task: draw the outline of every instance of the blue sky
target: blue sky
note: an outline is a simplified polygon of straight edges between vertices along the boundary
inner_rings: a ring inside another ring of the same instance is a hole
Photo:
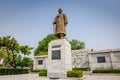
[[[57,12],[58,8],[62,8],[64,13],[66,14],[68,18],[67,33],[67,39],[71,40],[72,39],[76,39],[85,42],[87,50],[88,49],[92,49],[96,50],[107,49],[120,48],[120,0],[0,0],[0,36],[8,36],[8,35],[13,37],[22,45],[28,45],[32,47],[37,47],[39,41],[49,34],[53,33],[53,27],[52,22],[54,19],[54,17],[59,13]]]

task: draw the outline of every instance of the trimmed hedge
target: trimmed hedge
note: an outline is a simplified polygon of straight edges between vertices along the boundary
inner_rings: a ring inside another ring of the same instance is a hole
[[[71,71],[67,71],[67,77],[82,77],[83,76],[83,72],[80,70],[73,70]],[[39,72],[39,76],[47,76],[47,70],[43,70],[45,69],[41,70],[31,70],[31,72]]]
[[[98,70],[93,70],[92,74],[93,73],[120,73],[120,69],[96,69]]]
[[[29,70],[27,69],[16,69],[4,68],[0,68],[0,75],[7,75],[20,74],[24,74],[29,73]]]
[[[82,71],[80,70],[71,70],[73,71],[68,71],[67,73],[67,77],[82,77],[83,75]]]
[[[47,76],[47,70],[39,70],[39,76]]]
[[[88,68],[72,68],[72,70],[79,70],[86,71],[90,71],[92,69]]]

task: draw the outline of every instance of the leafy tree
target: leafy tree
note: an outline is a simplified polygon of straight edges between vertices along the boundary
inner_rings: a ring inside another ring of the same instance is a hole
[[[20,54],[17,58],[16,65],[21,67],[22,68],[23,68],[22,57]]]
[[[16,62],[17,66],[19,66],[23,69],[25,67],[32,67],[33,63],[33,60],[32,59],[28,57],[23,57],[23,59],[21,55],[20,54],[17,58],[17,64]]]
[[[20,46],[20,50],[22,54],[27,55],[31,54],[30,50],[34,49],[26,45],[24,46]]]
[[[17,66],[21,66],[22,70],[24,67],[31,67],[33,64],[33,60],[31,58],[25,57],[22,58],[22,56],[20,54],[17,59]],[[19,46],[20,50],[20,51],[23,55],[27,55],[31,54],[31,50],[34,49],[26,45],[24,46]]]
[[[0,57],[4,57],[3,49],[0,49]]]
[[[15,69],[16,67],[16,57],[19,52],[20,48],[19,50],[19,44],[14,38],[10,38],[12,39],[9,41],[8,47],[10,51],[12,51],[13,56],[13,60],[11,62],[11,67],[12,65]]]
[[[15,52],[13,51],[17,48],[15,48],[16,45],[14,44],[18,44],[17,43],[15,39],[10,37],[11,36],[7,36],[3,37],[0,37],[0,49],[3,49],[3,47],[5,51],[2,51],[7,54],[6,57],[7,55],[6,59],[8,60],[5,60],[7,66],[10,66],[11,60],[13,58],[15,57],[12,57],[11,59],[10,55],[12,54],[12,56],[15,56],[13,54],[15,54],[11,52]],[[12,64],[12,66],[13,66],[13,65]]]
[[[11,66],[15,68],[16,68],[16,58],[19,53],[20,52],[25,55],[29,55],[30,53],[30,51],[32,48],[28,46],[20,46],[19,43],[15,40],[16,39],[10,36],[6,36],[4,37],[0,37],[0,49],[2,52],[0,54],[3,53],[4,55],[4,61],[7,66]],[[3,49],[5,50],[2,50]],[[7,54],[4,54],[5,53]]]
[[[24,57],[22,61],[23,61],[24,67],[32,67],[33,63],[33,60],[32,59],[28,57]]]
[[[13,59],[13,55],[11,51],[9,51],[7,52],[6,48],[2,47],[0,50],[0,57],[4,58],[3,61],[5,66],[9,67],[10,65],[10,63]],[[6,53],[9,53],[9,60],[11,61],[8,61],[8,54]]]
[[[77,40],[75,39],[74,39],[70,41],[72,51],[73,50],[84,49],[85,47],[85,43]]]
[[[43,55],[47,54],[48,48],[48,43],[53,40],[57,39],[58,38],[53,35],[55,34],[48,34],[50,35],[46,35],[48,36],[46,37],[40,41],[37,48],[35,49],[34,53],[35,57],[37,55]]]

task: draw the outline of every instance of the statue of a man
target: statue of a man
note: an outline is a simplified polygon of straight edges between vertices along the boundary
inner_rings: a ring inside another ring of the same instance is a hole
[[[65,38],[66,34],[66,28],[65,28],[68,22],[67,17],[64,13],[61,12],[63,12],[61,8],[59,9],[58,10],[59,14],[56,16],[53,22],[53,25],[55,25],[55,31],[54,32],[55,36],[56,36],[60,39],[61,39]]]

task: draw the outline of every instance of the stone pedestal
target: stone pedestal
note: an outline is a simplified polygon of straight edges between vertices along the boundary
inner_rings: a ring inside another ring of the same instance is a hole
[[[71,46],[68,41],[67,41],[64,39],[59,39],[57,40],[52,41],[49,43],[48,54],[48,64],[47,71],[48,69],[47,76],[47,77],[52,78],[66,78],[67,76],[67,72],[68,70],[72,70],[72,66],[71,51]]]

